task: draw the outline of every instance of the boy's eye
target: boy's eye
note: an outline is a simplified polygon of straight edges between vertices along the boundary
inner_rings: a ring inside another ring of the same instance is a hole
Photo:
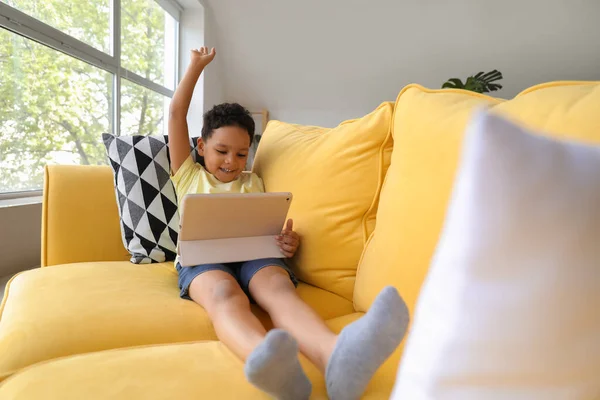
[[[247,157],[247,154],[238,154],[238,157],[243,158]]]
[[[215,150],[219,153],[225,155],[226,153],[226,151],[219,150]]]

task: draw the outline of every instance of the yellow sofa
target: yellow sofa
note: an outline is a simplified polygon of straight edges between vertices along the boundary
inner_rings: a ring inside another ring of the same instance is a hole
[[[270,191],[289,190],[296,196],[291,213],[304,240],[293,266],[302,281],[297,292],[337,331],[363,315],[381,288],[391,283],[399,289],[412,313],[441,229],[459,155],[464,127],[474,107],[491,107],[496,111],[553,135],[600,144],[600,83],[590,82],[557,82],[532,87],[509,101],[458,90],[429,90],[413,84],[401,90],[395,104],[384,103],[368,116],[328,129],[287,124],[276,121],[269,124],[256,159],[256,168]],[[121,241],[111,169],[107,167],[50,166],[46,170],[43,216],[42,268],[17,275],[9,282],[0,310],[0,399],[134,399],[207,398],[230,399],[267,398],[245,381],[242,365],[217,339],[211,324],[202,308],[178,297],[176,273],[171,263],[132,265]],[[402,352],[400,347],[376,374],[363,398],[384,400],[391,393]],[[326,399],[324,382],[317,370],[303,357],[302,363],[313,384],[314,399]],[[257,308],[253,309],[266,326],[271,326],[268,316]]]

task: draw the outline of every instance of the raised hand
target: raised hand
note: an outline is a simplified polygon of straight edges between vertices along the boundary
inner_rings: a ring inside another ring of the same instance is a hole
[[[171,171],[174,175],[190,154],[189,134],[189,130],[187,122],[187,117],[194,90],[200,76],[204,69],[214,58],[216,53],[214,48],[209,52],[207,47],[202,47],[191,51],[191,61],[181,81],[175,91],[170,104],[168,133],[169,137],[170,161]]]
[[[217,51],[213,47],[209,53],[208,47],[202,47],[198,49],[191,49],[191,61],[193,64],[201,66],[203,68],[209,64],[215,57]]]

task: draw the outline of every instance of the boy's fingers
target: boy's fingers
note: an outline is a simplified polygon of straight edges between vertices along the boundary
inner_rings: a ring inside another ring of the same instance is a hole
[[[278,243],[295,244],[299,244],[299,239],[293,236],[287,235],[279,235],[281,236],[276,236],[275,239]]]
[[[279,245],[282,250],[289,252],[293,252],[295,249],[295,247],[294,246],[283,243],[282,243]]]
[[[285,257],[290,258],[294,256],[294,251],[292,250],[288,250],[281,248],[280,249],[281,252]]]
[[[293,221],[292,219],[288,219],[287,222],[286,226],[286,230],[291,231],[293,231]]]
[[[277,241],[280,243],[284,243],[286,244],[298,246],[299,244],[299,240],[293,237],[289,236],[285,236],[281,239]]]
[[[295,235],[295,232],[292,230],[293,226],[288,222],[281,232],[280,236],[286,236]]]
[[[293,241],[299,241],[300,239],[299,235],[293,231],[282,231],[282,233],[277,237],[279,241],[280,240]]]

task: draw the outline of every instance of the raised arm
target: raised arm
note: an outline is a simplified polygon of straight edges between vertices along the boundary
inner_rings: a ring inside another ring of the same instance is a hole
[[[171,167],[172,173],[175,174],[189,155],[190,151],[189,135],[187,121],[187,116],[193,93],[196,84],[203,70],[214,58],[216,54],[214,47],[209,53],[207,46],[199,49],[191,51],[191,60],[183,78],[176,89],[170,105],[168,130]]]

